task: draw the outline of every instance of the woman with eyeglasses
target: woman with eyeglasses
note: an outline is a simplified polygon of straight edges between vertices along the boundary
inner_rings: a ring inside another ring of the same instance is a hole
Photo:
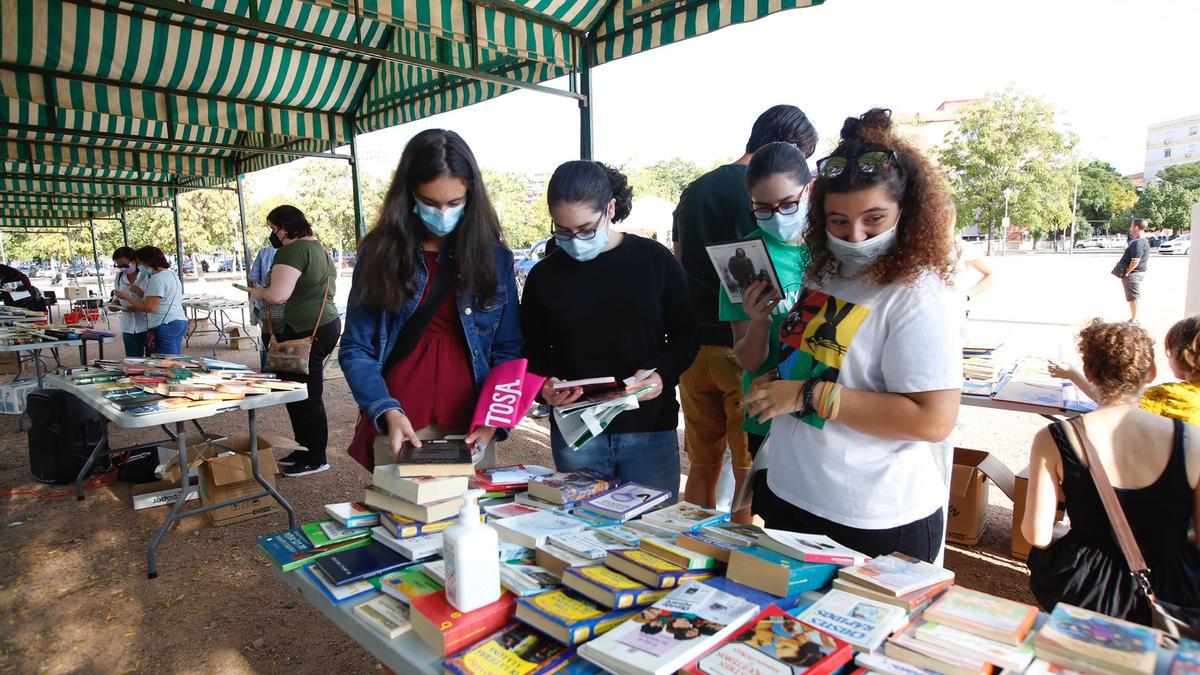
[[[502,232],[474,155],[463,139],[453,131],[433,129],[416,134],[406,145],[374,229],[362,240],[353,278],[339,360],[361,413],[349,454],[370,471],[377,464],[392,464],[406,441],[419,448],[421,441],[468,433],[479,392],[492,366],[520,357],[521,340],[512,252],[504,244]],[[467,443],[489,445],[497,429],[484,426],[467,435]],[[389,442],[374,444],[376,435],[386,435]]]
[[[817,163],[818,176],[811,190],[809,224],[803,236],[812,258],[800,296],[781,327],[780,342],[786,354],[776,374],[760,377],[746,397],[747,414],[772,423],[763,452],[769,453],[765,495],[756,490],[755,507],[768,527],[824,535],[872,557],[896,551],[932,562],[941,548],[946,490],[932,447],[949,436],[957,416],[962,382],[960,331],[951,284],[953,243],[947,189],[931,162],[892,132],[889,112],[877,109],[846,121],[834,153]]]
[[[677,433],[679,406],[674,391],[679,376],[693,361],[700,345],[682,269],[668,248],[654,241],[612,229],[630,214],[633,194],[625,175],[597,161],[571,161],[558,167],[549,182],[547,197],[557,249],[532,269],[523,293],[521,316],[530,371],[549,377],[541,391],[540,398],[555,408],[576,401],[583,394],[582,388],[555,389],[557,383],[585,378],[612,377],[619,382],[633,376],[645,376],[631,388],[650,388],[639,396],[639,409],[622,412],[603,432],[573,450],[551,420],[551,445],[556,467],[560,472],[590,468],[678,495],[680,462]]]
[[[808,212],[808,190],[811,179],[805,154],[790,143],[777,142],[765,145],[754,153],[747,167],[746,182],[750,197],[751,211],[759,228],[749,238],[762,240],[781,285],[784,296],[768,281],[757,280],[746,286],[743,303],[733,303],[723,289],[720,294],[719,319],[731,323],[735,355],[743,370],[744,391],[748,391],[752,381],[778,366],[780,358],[779,329],[799,294],[807,259],[807,248],[801,239]],[[756,455],[770,429],[770,421],[746,417],[741,427],[746,430],[751,457]],[[735,489],[740,489],[750,470],[734,467]],[[750,508],[733,513],[734,521],[750,523]]]

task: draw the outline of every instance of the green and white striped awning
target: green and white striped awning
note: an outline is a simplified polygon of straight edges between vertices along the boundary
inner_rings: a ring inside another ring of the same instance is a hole
[[[355,134],[388,127],[477,103],[523,87],[582,99],[574,79],[584,69],[786,9],[818,4],[824,0],[0,0],[0,227],[20,222],[61,224],[114,215],[119,209],[160,203],[178,191],[227,184],[243,174],[305,156],[345,157],[334,152]],[[570,90],[543,86],[543,82],[570,75]]]

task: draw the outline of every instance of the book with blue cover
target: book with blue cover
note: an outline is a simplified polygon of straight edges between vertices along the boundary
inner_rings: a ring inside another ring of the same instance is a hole
[[[339,605],[354,599],[373,593],[377,590],[374,584],[367,580],[361,580],[339,586],[334,584],[318,569],[315,563],[307,565],[302,568],[305,574],[311,578],[317,588],[335,605]]]
[[[762,607],[773,605],[791,614],[797,614],[805,609],[813,603],[814,599],[809,597],[810,592],[804,592],[781,598],[759,590],[731,580],[726,576],[710,578],[701,582],[721,591],[746,600]]]
[[[731,552],[727,575],[732,580],[781,597],[785,597],[812,590],[817,590],[828,586],[837,573],[838,566],[826,563],[806,563],[760,546],[748,547]]]
[[[292,529],[265,535],[257,540],[258,546],[281,571],[286,572],[297,569],[307,562],[342,551],[366,545],[369,539],[357,539],[346,541],[334,542],[322,547],[313,546],[302,527]]]
[[[596,496],[584,499],[579,507],[600,517],[625,522],[637,517],[671,498],[673,493],[630,482]]]
[[[600,605],[583,596],[567,590],[553,590],[535,596],[518,599],[515,615],[517,619],[540,630],[567,646],[576,646],[604,633],[623,622],[635,613],[637,609],[611,610]]]
[[[316,565],[332,583],[338,586],[399,569],[414,564],[400,553],[372,539],[365,546],[335,553],[317,560]]]

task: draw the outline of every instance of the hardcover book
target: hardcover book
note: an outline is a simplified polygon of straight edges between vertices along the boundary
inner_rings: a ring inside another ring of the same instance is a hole
[[[630,548],[625,542],[602,536],[603,528],[589,529],[574,533],[549,536],[548,542],[584,558],[595,560],[604,558],[609,550],[616,550]]]
[[[260,537],[257,542],[260,548],[281,571],[286,572],[297,569],[306,563],[321,557],[356,547],[365,546],[369,540],[365,538],[335,543],[319,548],[313,546],[300,527]]]
[[[473,460],[473,448],[461,439],[436,439],[422,441],[421,447],[416,447],[407,442],[403,444],[395,465],[397,474],[404,477],[423,476],[463,476],[470,477],[475,475]]]
[[[575,650],[559,643],[523,624],[513,623],[487,637],[455,656],[444,661],[445,670],[456,675],[541,675],[557,671],[575,655]]]
[[[731,552],[727,575],[732,580],[781,597],[791,596],[802,592],[821,589],[827,586],[837,571],[837,566],[823,563],[806,563],[765,548],[756,546]]]
[[[338,552],[318,559],[316,565],[330,581],[339,586],[355,581],[395,570],[410,564],[409,560],[397,552],[375,541],[370,541],[365,546]]]
[[[518,464],[477,470],[473,480],[476,486],[487,491],[501,491],[508,492],[526,489],[527,483],[535,478],[553,473],[551,469],[542,466]]]
[[[702,532],[684,532],[677,535],[675,539],[675,545],[710,557],[727,564],[733,552],[741,547],[723,540],[712,537]]]
[[[405,602],[409,602],[411,598],[418,597],[443,590],[443,586],[415,567],[383,575],[380,580],[382,592]]]
[[[706,508],[686,502],[680,502],[646,514],[644,520],[658,526],[677,532],[687,532],[694,531],[729,520],[731,514],[713,509]]]
[[[579,647],[579,653],[586,659],[611,671],[632,675],[662,675],[672,673],[739,630],[748,620],[760,612],[757,606],[698,582],[687,582],[653,605],[637,612],[633,618],[604,635]]]
[[[462,505],[462,499],[458,497],[443,500],[426,504],[416,504],[390,494],[376,487],[372,486],[365,489],[364,503],[369,507],[399,515],[405,518],[426,523],[430,523],[455,517]]]
[[[446,656],[463,650],[489,635],[511,623],[516,599],[511,593],[504,591],[499,599],[490,604],[467,613],[460,612],[447,602],[444,591],[429,594],[411,599],[413,629],[431,649],[441,656]]]
[[[1036,607],[956,586],[950,589],[924,612],[924,618],[928,621],[935,622],[1006,644],[1016,646],[1022,644],[1036,621],[1038,611]]]
[[[333,605],[338,605],[374,592],[376,588],[370,581],[361,580],[341,585],[336,585],[317,568],[315,564],[308,564],[302,568],[305,574],[312,580],[314,584],[327,598]]]
[[[583,500],[607,491],[617,486],[617,478],[589,469],[572,472],[556,472],[530,480],[528,484],[529,495],[554,504],[562,505]]]
[[[600,516],[623,522],[638,517],[658,505],[670,499],[673,494],[669,491],[662,491],[639,484],[630,482],[605,493],[585,499],[581,502],[580,507]]]
[[[719,561],[712,557],[677,545],[671,540],[655,538],[647,538],[640,541],[640,549],[655,556],[684,568],[694,570],[709,570],[717,568]]]
[[[838,576],[864,587],[894,596],[901,596],[954,578],[953,572],[926,562],[917,560],[899,553],[895,553],[878,557],[862,565],[842,568],[838,570]]]
[[[495,520],[490,523],[505,540],[531,548],[535,548],[545,543],[550,536],[576,533],[588,528],[587,523],[571,517],[550,512],[535,513]]]
[[[541,631],[568,646],[575,646],[601,635],[629,618],[636,610],[609,610],[582,596],[566,590],[554,590],[542,594],[517,600],[516,615],[517,619]]]
[[[896,597],[866,588],[842,578],[835,578],[832,582],[833,588],[858,595],[862,597],[897,606],[912,614],[918,614],[922,612],[947,589],[953,585],[953,580],[947,580],[942,582],[908,594]]]
[[[610,551],[606,556],[604,564],[608,567],[616,570],[653,588],[659,589],[672,588],[690,580],[697,581],[715,576],[711,570],[688,570],[638,549]]]
[[[379,514],[359,502],[350,502],[348,503],[329,504],[324,507],[326,512],[330,517],[349,528],[355,528],[372,527],[379,524]]]
[[[439,477],[402,475],[397,464],[375,466],[372,478],[373,484],[383,490],[397,497],[418,504],[425,504],[459,496],[469,488],[468,479],[463,476],[449,476]]]
[[[614,609],[624,609],[652,604],[669,593],[669,589],[654,589],[603,565],[582,566],[564,569],[562,577],[563,585],[577,592],[602,606]]]
[[[839,544],[827,536],[797,533],[783,530],[765,529],[758,539],[758,545],[806,562],[835,564],[841,566],[862,565],[870,560],[869,556]]]
[[[411,629],[411,611],[409,605],[394,598],[383,595],[354,607],[354,612],[361,621],[381,633],[389,639],[394,639],[407,632]]]
[[[1079,670],[1127,675],[1149,675],[1155,671],[1160,632],[1151,628],[1096,613],[1059,602],[1035,637],[1035,652],[1039,658]]]
[[[441,555],[443,532],[438,532],[405,539],[398,539],[392,536],[385,528],[378,526],[371,529],[371,536],[373,540],[404,556],[411,561],[417,561]]]
[[[804,623],[823,631],[864,651],[875,651],[891,633],[901,627],[906,620],[906,613],[898,607],[876,602],[837,590],[831,590],[798,617]]]
[[[686,666],[681,672],[691,675],[741,675],[749,673],[788,675],[832,675],[853,658],[853,651],[850,645],[818,630],[807,626],[776,607],[770,606],[719,646]]]

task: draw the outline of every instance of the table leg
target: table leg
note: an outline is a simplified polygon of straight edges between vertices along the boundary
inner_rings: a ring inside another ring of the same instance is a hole
[[[83,487],[85,479],[98,459],[102,447],[106,447],[108,438],[107,429],[107,423],[105,423],[104,432],[92,451],[77,477],[75,483],[75,493],[78,502],[84,500],[84,492]]]
[[[258,483],[269,492],[286,511],[289,519],[289,528],[297,528],[297,519],[293,508],[280,494],[272,484],[265,480],[260,471],[258,456],[259,451],[256,424],[256,411],[252,409],[248,411],[250,445],[253,475]]]
[[[44,389],[44,365],[41,359],[40,350],[33,350],[30,352],[33,356],[37,384],[38,390]]]
[[[169,528],[175,523],[181,520],[181,514],[191,487],[188,475],[188,464],[186,454],[186,440],[184,430],[184,422],[175,422],[175,434],[177,438],[178,456],[178,464],[180,471],[181,492],[179,497],[153,539],[148,550],[148,578],[153,579],[157,577],[157,549]]]
[[[80,364],[82,366],[87,366],[87,355],[86,340],[82,340],[79,346]]]
[[[102,360],[104,359],[104,343],[103,339],[97,340],[98,348],[99,359]]]

